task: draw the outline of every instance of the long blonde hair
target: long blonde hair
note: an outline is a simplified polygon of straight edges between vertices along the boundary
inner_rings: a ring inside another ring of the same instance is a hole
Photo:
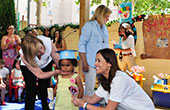
[[[104,18],[106,15],[110,15],[112,12],[109,8],[104,5],[101,5],[97,7],[94,13],[94,14],[90,20],[90,21],[95,20],[97,20],[99,24],[104,24]]]
[[[21,46],[23,53],[25,59],[31,66],[36,67],[38,66],[36,62],[35,61],[35,55],[36,57],[39,51],[39,49],[38,44],[41,43],[44,47],[45,49],[45,46],[42,41],[42,40],[39,39],[33,36],[26,36],[25,38],[24,36],[22,43],[21,41]]]

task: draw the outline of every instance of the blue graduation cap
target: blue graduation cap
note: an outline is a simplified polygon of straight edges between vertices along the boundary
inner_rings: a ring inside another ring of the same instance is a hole
[[[60,60],[63,59],[76,59],[75,54],[76,51],[77,53],[77,50],[64,50],[60,51],[55,51],[60,54],[59,57],[60,55]],[[80,56],[77,56],[78,61],[80,59],[78,57]]]

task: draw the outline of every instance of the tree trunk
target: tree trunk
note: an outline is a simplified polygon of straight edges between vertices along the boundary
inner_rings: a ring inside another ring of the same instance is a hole
[[[136,1],[132,0],[132,16],[134,11],[135,2]]]
[[[41,24],[41,10],[42,0],[37,0],[36,5],[37,3],[36,17],[37,15],[37,25],[40,26]]]

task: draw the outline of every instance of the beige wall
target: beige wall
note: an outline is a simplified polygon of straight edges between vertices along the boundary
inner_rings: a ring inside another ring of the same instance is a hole
[[[78,50],[79,35],[79,29],[73,29],[69,27],[68,26],[65,30],[65,31],[62,32],[62,37],[65,38],[66,43],[68,51],[69,50]],[[76,32],[73,31],[76,30]],[[70,33],[72,34],[69,34]]]

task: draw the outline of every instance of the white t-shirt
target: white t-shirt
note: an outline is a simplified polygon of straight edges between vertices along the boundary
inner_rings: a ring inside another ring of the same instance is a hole
[[[6,67],[2,67],[4,68],[0,69],[0,73],[2,77],[2,78],[6,78],[6,77],[9,73],[9,71]]]
[[[41,39],[44,44],[46,49],[44,54],[42,55],[40,61],[37,56],[36,58],[35,56],[35,60],[39,67],[42,68],[46,67],[52,60],[51,54],[52,50],[52,47],[50,38],[45,37],[41,35],[36,37],[40,39]],[[23,54],[22,50],[20,50],[20,54]],[[22,62],[21,60],[21,65],[26,65]]]
[[[114,101],[119,103],[117,109],[120,110],[155,110],[155,108],[151,99],[150,98],[139,85],[139,84],[136,83],[134,79],[133,79],[125,73],[120,71],[117,71],[115,76],[112,81],[111,86],[110,94],[106,91],[105,91],[101,85],[99,87],[95,93],[98,96],[105,99],[106,103],[108,103],[108,100]]]
[[[126,40],[123,41],[123,37],[122,39],[122,43],[121,44],[123,49],[127,49],[130,48],[131,50],[131,52],[128,52],[122,51],[122,54],[125,54],[132,53],[135,58],[136,54],[135,48],[134,44],[135,46],[134,41],[134,37],[131,35],[129,35]]]

